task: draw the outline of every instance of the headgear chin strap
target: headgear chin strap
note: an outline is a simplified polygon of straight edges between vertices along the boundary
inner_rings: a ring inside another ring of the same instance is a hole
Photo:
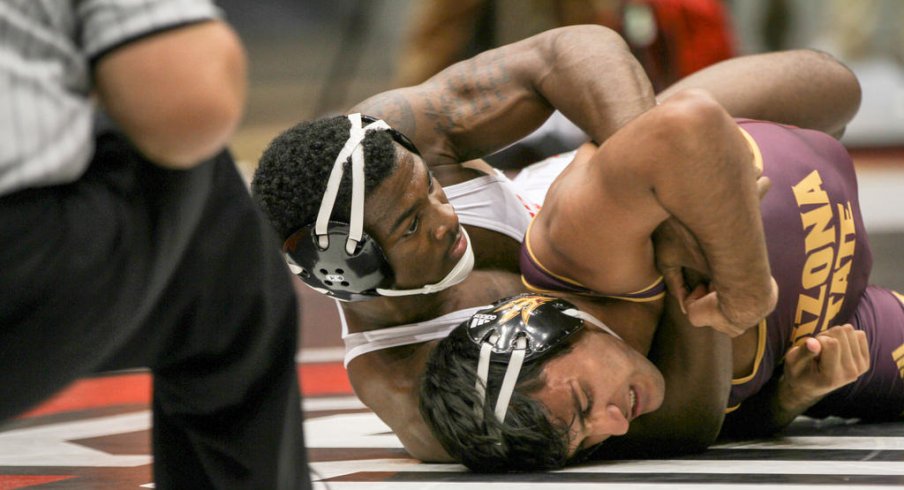
[[[529,293],[504,299],[485,309],[478,311],[464,326],[470,339],[480,347],[475,388],[480,398],[486,403],[488,396],[486,392],[490,362],[503,363],[507,366],[494,410],[497,420],[503,422],[523,364],[542,358],[583,327],[586,321],[618,339],[622,339],[601,321],[588,313],[579,310],[570,302],[552,296]],[[482,418],[482,409],[478,414]]]
[[[428,284],[420,288],[400,290],[398,289],[387,289],[377,288],[377,292],[383,296],[401,296],[423,294],[431,294],[440,291],[464,281],[473,269],[474,265],[474,256],[469,236],[463,227],[460,228],[466,242],[466,250],[456,264],[445,277],[438,282],[433,284]]]
[[[398,290],[389,288],[394,278],[393,271],[380,245],[363,231],[365,191],[365,161],[362,143],[369,131],[387,131],[394,140],[413,153],[420,154],[410,140],[381,120],[355,113],[347,116],[350,122],[349,137],[337,156],[330,173],[315,223],[306,225],[291,235],[283,244],[283,251],[290,268],[304,283],[321,293],[346,301],[366,300],[376,296],[398,296],[433,293],[462,282],[473,269],[474,258],[470,240],[464,228],[459,228],[465,237],[467,245],[465,252],[453,269],[439,282],[414,289]],[[331,219],[344,173],[345,162],[351,158],[351,182],[352,186],[349,224]],[[344,247],[331,246],[331,242],[344,240]]]

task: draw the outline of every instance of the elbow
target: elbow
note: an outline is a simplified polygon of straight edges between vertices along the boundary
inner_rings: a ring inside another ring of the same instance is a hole
[[[686,444],[689,449],[695,452],[700,452],[704,451],[717,441],[721,429],[721,425],[723,418],[720,416],[717,422],[708,423],[704,423],[700,429],[693,434],[686,438]]]
[[[150,114],[143,128],[131,131],[134,143],[150,160],[165,166],[180,169],[191,168],[218,153],[227,145],[239,124],[243,115],[246,90],[244,53],[237,44],[222,51],[220,59],[199,69],[192,83],[179,92],[169,97]]]
[[[725,370],[715,377],[723,379],[724,383],[716,383],[719,389],[706,392],[688,393],[679,404],[683,409],[683,414],[679,420],[684,423],[675,424],[675,439],[687,452],[701,452],[707,449],[717,441],[726,419],[725,410],[729,398],[730,372]]]
[[[728,115],[716,99],[705,90],[694,88],[679,91],[662,104],[662,112],[668,123],[669,128],[681,130],[681,135],[688,133],[695,133],[700,130],[704,130],[715,121]]]
[[[590,45],[597,49],[604,47],[610,47],[610,44],[618,46],[624,46],[627,50],[627,44],[619,33],[612,29],[601,25],[593,24],[584,24],[580,25],[574,25],[556,28],[548,30],[544,35],[558,42],[565,41],[565,46],[578,45]]]
[[[681,454],[698,454],[707,450],[710,446],[716,442],[715,438],[704,437],[696,434],[692,434],[684,437],[678,438],[674,441],[674,447],[679,448],[674,452]]]
[[[577,51],[587,56],[604,54],[610,61],[614,59],[629,58],[636,63],[636,59],[627,43],[619,33],[607,27],[593,24],[567,26],[549,30],[536,38],[541,44],[541,52],[545,53],[548,62],[547,66],[554,66],[559,57],[564,53]]]
[[[686,205],[686,197],[680,193],[703,182],[719,183],[710,192],[723,192],[729,188],[734,189],[747,179],[751,184],[755,181],[753,165],[740,165],[741,160],[732,156],[742,142],[736,123],[712,95],[702,89],[686,89],[678,92],[646,114],[646,134],[652,145],[647,151],[657,154],[658,158],[648,158],[635,167],[651,184],[664,208],[670,211]]]
[[[221,151],[226,145],[240,122],[243,113],[246,93],[246,57],[239,38],[227,25],[217,22],[208,22],[176,29],[143,39],[116,50],[99,61],[96,68],[97,90],[101,104],[136,148],[155,164],[176,169],[190,168]]]
[[[825,118],[823,131],[837,138],[841,137],[848,123],[852,120],[859,110],[862,99],[862,88],[856,75],[846,65],[829,53],[813,49],[802,50],[801,57],[812,67],[807,71],[821,74],[816,79],[826,86],[825,90],[830,99],[823,105],[825,112]]]
[[[706,90],[696,89],[687,89],[677,93],[656,108],[658,115],[658,122],[653,129],[658,139],[664,142],[673,154],[688,157],[673,159],[677,163],[696,164],[700,159],[692,156],[709,154],[719,149],[714,145],[722,144],[729,138],[736,135],[735,124],[723,107]],[[674,169],[681,171],[688,169]]]
[[[693,418],[696,422],[693,427],[693,430],[686,434],[685,441],[688,446],[703,451],[716,442],[722,427],[725,417],[724,403],[716,403],[719,401],[727,401],[727,395],[724,397],[714,397],[710,403],[705,404],[694,411]]]
[[[724,417],[722,409],[708,413],[701,413],[694,417],[694,423],[686,427],[675,434],[672,440],[675,442],[675,446],[681,448],[681,452],[692,453],[699,453],[706,450],[717,441],[722,428]]]
[[[435,447],[421,447],[417,445],[408,444],[403,446],[411,457],[425,463],[456,463],[458,462],[442,449]]]
[[[221,151],[228,143],[239,123],[242,113],[242,106],[235,98],[215,96],[192,99],[185,104],[162,110],[158,120],[152,122],[144,129],[130,132],[129,136],[140,152],[153,162],[174,169],[187,169],[195,166]]]
[[[698,427],[696,423],[692,427],[676,428],[672,431],[667,432],[643,445],[646,447],[634,449],[637,453],[628,453],[633,457],[658,457],[677,456],[701,453],[705,451],[718,440],[719,428],[714,431]]]
[[[422,420],[418,419],[397,429],[393,429],[402,444],[411,457],[426,463],[446,463],[457,462],[442,447],[438,441],[433,435]]]

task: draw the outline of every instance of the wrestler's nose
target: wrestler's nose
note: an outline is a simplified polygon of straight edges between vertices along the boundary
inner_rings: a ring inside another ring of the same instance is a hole
[[[433,230],[434,240],[441,241],[448,239],[450,233],[455,234],[459,228],[459,219],[451,204],[447,202],[437,206],[436,211],[436,224]]]

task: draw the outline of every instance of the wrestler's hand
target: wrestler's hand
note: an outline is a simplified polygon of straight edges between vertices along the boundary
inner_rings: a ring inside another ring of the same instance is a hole
[[[659,227],[654,234],[654,243],[657,266],[662,274],[669,293],[675,298],[691,324],[698,327],[711,327],[732,337],[736,337],[754,325],[738,325],[728,319],[721,310],[718,293],[711,288],[707,275],[709,267],[700,247],[693,235],[678,221],[671,217]],[[777,288],[773,279],[773,289]]]
[[[686,313],[691,324],[698,327],[707,326],[733,337],[737,337],[757,324],[737,323],[726,317],[721,308],[719,300],[719,294],[708,284],[701,284],[688,294],[681,304]],[[772,295],[772,304],[774,308],[778,292],[776,281],[771,277]]]
[[[687,227],[674,217],[670,217],[659,225],[652,236],[654,245],[654,253],[658,270],[663,275],[669,294],[675,297],[686,313],[686,300],[690,290],[709,280],[709,265],[697,240]],[[769,178],[762,175],[762,170],[757,168],[757,192],[761,202],[771,187],[771,182]]]
[[[804,409],[808,408],[833,391],[853,382],[870,369],[870,357],[867,339],[864,332],[853,328],[849,323],[831,328],[789,349],[785,356],[785,362],[783,375],[779,382],[779,400],[785,409],[793,408]]]
[[[663,277],[669,293],[677,299],[682,308],[691,289],[701,283],[708,281],[709,267],[698,242],[690,230],[674,217],[671,217],[658,226],[653,235],[654,253],[657,266]]]

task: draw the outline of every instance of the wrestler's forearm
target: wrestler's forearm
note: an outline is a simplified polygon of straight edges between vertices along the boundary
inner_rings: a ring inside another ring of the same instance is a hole
[[[409,373],[423,373],[423,358],[430,351],[421,344],[419,346],[398,348],[394,351],[370,353],[356,358],[348,365],[348,378],[357,397],[369,408],[392,430],[411,457],[426,462],[453,462],[451,458],[433,434],[421,415],[418,406],[417,387],[417,378]]]
[[[861,94],[859,83],[851,71],[828,53],[804,49],[743,56],[721,62],[694,73],[676,83],[656,96],[660,103],[684,89],[695,88],[707,90],[732,116],[772,121],[825,132],[838,135],[859,109]]]
[[[798,416],[817,403],[822,397],[815,398],[795,393],[779,376],[771,380],[761,391],[743,402],[739,408],[726,416],[719,438],[739,438],[762,437],[773,434],[787,427]]]
[[[533,82],[536,89],[549,103],[580,127],[597,143],[602,143],[627,122],[655,105],[653,88],[644,70],[623,39],[616,32],[597,26],[579,26],[581,27],[552,30],[543,52],[549,67],[541,77],[537,77]]]
[[[713,289],[717,292],[721,311],[727,320],[738,326],[755,325],[774,308],[775,299],[759,208],[751,151],[731,117],[717,104],[703,93],[693,92],[677,97],[659,109],[665,113],[661,126],[674,154],[659,157],[670,163],[658,165],[657,171],[648,176],[652,181],[654,195],[664,209],[681,222],[693,233],[701,247],[709,267]]]
[[[460,162],[484,156],[522,138],[539,127],[557,108],[599,142],[606,140],[619,127],[655,104],[651,85],[642,68],[625,43],[615,31],[599,26],[570,26],[548,31],[518,42],[485,52],[451,66],[420,85],[386,92],[370,98],[350,109],[382,118],[414,140],[427,160],[436,164]]]

